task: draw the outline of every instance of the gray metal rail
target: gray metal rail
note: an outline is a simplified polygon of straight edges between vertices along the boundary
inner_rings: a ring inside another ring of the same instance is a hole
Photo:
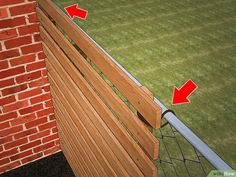
[[[217,154],[205,143],[195,134],[179,119],[173,113],[169,112],[167,113],[166,113],[164,117],[184,138],[198,151],[217,169],[220,170],[231,170],[232,168]],[[139,87],[143,85],[132,75],[121,65],[108,53],[94,40],[81,28],[73,21],[72,21],[85,35],[105,53],[125,74],[134,82],[135,82]],[[160,101],[156,98],[154,98],[155,103],[159,106],[161,107],[162,111],[163,112],[169,109]]]

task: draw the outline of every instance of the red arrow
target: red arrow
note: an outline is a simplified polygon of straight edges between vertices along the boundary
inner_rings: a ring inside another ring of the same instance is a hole
[[[174,88],[172,100],[172,103],[173,105],[178,104],[190,103],[190,100],[188,98],[191,94],[192,93],[196,90],[198,86],[191,80],[189,80],[179,89],[175,87]]]
[[[86,19],[88,11],[87,11],[83,9],[78,8],[78,4],[74,4],[74,5],[69,6],[65,8],[65,9],[69,15],[72,19],[76,16],[79,18],[84,19]]]

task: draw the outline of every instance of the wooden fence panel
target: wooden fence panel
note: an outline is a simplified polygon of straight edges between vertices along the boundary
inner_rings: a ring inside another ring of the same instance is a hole
[[[38,10],[39,18],[42,24],[48,32],[54,36],[54,40],[49,36],[45,30],[41,26],[41,36],[46,44],[50,46],[56,50],[58,48],[55,43],[56,42],[64,51],[68,55],[75,65],[79,68],[82,73],[93,85],[99,92],[111,107],[117,114],[121,120],[125,123],[127,127],[133,135],[145,150],[153,159],[157,159],[159,144],[158,140],[144,127],[142,123],[117,95],[113,91],[109,86],[93,69],[81,55],[74,47],[61,33],[51,22],[43,13],[42,11]],[[57,51],[56,54],[60,54],[60,51]]]
[[[144,88],[139,88],[115,65],[107,57],[95,44],[74,25],[63,14],[51,1],[45,0],[44,1],[38,0],[40,7],[36,9],[41,24],[40,31],[43,42],[43,47],[47,58],[46,63],[49,73],[49,77],[58,126],[62,149],[76,176],[131,176],[138,177],[147,176],[153,177],[157,176],[157,169],[150,159],[158,159],[159,142],[148,129],[159,127],[160,121],[160,108],[153,104],[152,95]],[[57,24],[71,37],[72,34],[77,34],[80,44],[76,40],[75,42],[96,65],[105,73],[107,77],[135,107],[140,114],[147,123],[147,127],[143,123],[128,107],[79,52],[58,29]],[[66,22],[69,27],[70,31],[65,28]],[[121,120],[126,126],[121,125]],[[51,19],[55,20],[52,23]],[[113,74],[116,72],[117,76]]]
[[[74,120],[73,120],[77,125],[76,127],[81,129],[77,132],[83,133],[85,137],[84,137],[90,144],[91,145],[95,146],[96,148],[92,149],[96,152],[104,159],[107,161],[102,164],[101,162],[101,164],[105,166],[106,164],[106,170],[109,170],[110,176],[115,176],[111,174],[113,170],[119,175],[117,176],[127,176],[126,172],[125,171],[118,160],[115,155],[110,148],[91,121],[81,106],[77,101],[74,96],[71,92],[68,92],[68,87],[66,87],[66,84],[62,82],[62,80],[58,77],[58,73],[55,72],[53,67],[51,66],[49,62],[47,62],[47,66],[49,69],[50,78],[49,76],[50,82],[54,85],[53,89],[59,91],[57,92],[59,99],[60,97],[60,102],[62,102],[66,108],[66,109],[71,116]],[[82,96],[82,94],[77,92],[76,91],[74,87],[72,91],[79,95],[77,96]],[[49,57],[48,61],[53,60],[53,58]],[[93,120],[96,120],[96,117],[93,117]],[[76,119],[76,116],[80,118]],[[92,144],[90,142],[88,141],[92,141]],[[69,82],[66,83],[69,84]],[[84,98],[79,98],[82,99]]]
[[[36,0],[39,4],[53,19],[67,34],[83,51],[102,71],[122,93],[143,116],[149,123],[149,124],[155,128],[160,128],[161,110],[159,107],[157,107],[153,100],[150,99],[147,94],[144,93],[141,88],[140,88],[119,68],[110,60],[108,56],[93,43],[79,28],[77,28],[51,0]]]

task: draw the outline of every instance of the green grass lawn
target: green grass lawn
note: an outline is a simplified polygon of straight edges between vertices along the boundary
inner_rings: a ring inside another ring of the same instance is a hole
[[[170,108],[175,110],[176,114],[203,140],[225,160],[234,167],[236,167],[236,74],[236,0],[196,0],[198,1],[184,0],[175,1],[169,0],[104,0],[100,1],[90,0],[54,0],[60,8],[76,3],[81,7],[89,11],[88,17],[85,21],[76,19],[76,22],[104,48],[109,53],[144,85],[154,92],[156,97],[166,104]],[[190,97],[191,104],[180,105],[172,106],[171,102],[174,85],[181,87],[188,79],[192,79],[198,86],[198,90]]]

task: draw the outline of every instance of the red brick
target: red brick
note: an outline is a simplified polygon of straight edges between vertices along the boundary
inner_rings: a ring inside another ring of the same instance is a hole
[[[5,144],[4,147],[6,150],[9,149],[20,146],[20,145],[25,144],[28,142],[27,138],[26,137],[18,140],[16,140],[15,141]]]
[[[39,24],[34,24],[32,25],[22,26],[18,28],[19,34],[21,35],[32,34],[38,32],[39,32]]]
[[[54,109],[53,108],[50,108],[42,110],[38,112],[37,111],[37,116],[40,117],[46,116],[50,114],[53,114],[54,113]]]
[[[24,2],[24,0],[1,0],[0,2],[0,6],[5,6],[15,4]]]
[[[38,126],[47,122],[47,117],[42,117],[44,118],[37,119],[27,123],[25,125],[27,129]]]
[[[8,143],[13,141],[13,136],[12,135],[10,136],[6,136],[0,139],[0,144],[3,144]],[[1,157],[0,156],[0,158],[1,158]]]
[[[58,135],[59,134],[53,134],[55,135],[51,135],[47,137],[43,138],[42,142],[45,143],[55,140],[59,138]]]
[[[39,22],[38,18],[37,17],[36,13],[28,15],[29,23],[35,23]]]
[[[2,173],[17,167],[18,166],[22,165],[21,164],[20,161],[15,161],[17,162],[13,162],[1,167],[0,168],[0,173]]]
[[[33,149],[32,148],[37,146],[41,144],[41,140],[37,140],[37,141],[32,142],[22,146],[19,148],[21,152],[22,151],[29,149]]]
[[[23,130],[23,128],[20,124],[20,126],[12,127],[11,128],[0,131],[0,137],[2,137],[13,134],[19,132]]]
[[[27,82],[32,81],[34,80],[42,77],[41,72],[42,71],[37,71],[35,72],[31,72],[33,73],[26,74],[16,77],[16,82],[19,83]]]
[[[0,123],[0,130],[3,130],[10,127],[10,126],[9,122],[3,122],[5,123]]]
[[[55,120],[56,120],[54,113],[53,115],[49,115],[49,119],[50,121]]]
[[[14,39],[9,40],[4,42],[6,49],[8,49],[18,47],[24,45],[31,44],[32,42],[32,37],[30,36],[23,36],[25,37],[21,37]]]
[[[26,116],[17,118],[12,120],[11,123],[11,125],[16,126],[14,125],[24,124],[33,120],[37,118],[36,117],[35,113],[27,115]]]
[[[27,84],[24,84],[20,85],[8,88],[2,90],[2,95],[4,96],[16,93],[26,90],[28,88]]]
[[[9,97],[8,97],[0,99],[0,106],[2,106],[16,101],[15,96],[11,96]]]
[[[14,136],[15,139],[17,139],[25,137],[36,133],[37,131],[37,129],[35,128],[31,129],[30,129],[19,133],[15,135]]]
[[[42,70],[42,76],[47,76],[48,72],[49,71],[45,68],[46,69]]]
[[[18,94],[18,98],[21,100],[26,98],[30,98],[31,97],[36,96],[42,93],[42,92],[41,88],[36,88],[34,89],[20,93]]]
[[[44,124],[40,126],[39,125],[39,130],[42,131],[47,129],[51,129],[55,127],[56,127],[56,122],[54,121],[52,122],[51,122]]]
[[[58,133],[58,128],[56,127],[52,129],[52,133]]]
[[[35,34],[34,36],[34,40],[35,42],[39,42],[43,40],[42,39],[40,35],[41,34]]]
[[[19,34],[21,35],[32,34],[38,32],[39,32],[39,24],[31,24],[33,25],[21,26],[23,27],[18,27]]]
[[[34,62],[36,57],[35,54],[30,54],[30,55],[18,57],[18,58],[11,59],[10,62],[11,66],[14,66],[28,63],[33,62]]]
[[[36,43],[38,44],[34,44],[26,46],[21,48],[22,53],[24,54],[35,53],[43,50],[42,47],[42,43]]]
[[[27,65],[26,68],[28,72],[36,70],[43,68],[45,68],[46,67],[44,59],[43,61],[41,61],[30,64]]]
[[[3,146],[1,144],[0,146],[0,152],[4,151],[3,150]]]
[[[16,112],[12,112],[7,114],[1,115],[0,116],[0,122],[7,120],[9,120],[17,117],[17,113]]]
[[[45,106],[48,107],[46,108],[53,107],[53,103],[50,99],[49,101],[45,102]]]
[[[10,159],[8,158],[3,158],[5,159],[0,159],[0,166],[4,165],[10,162]]]
[[[5,113],[10,112],[21,109],[22,108],[27,107],[29,105],[28,100],[23,100],[25,101],[19,101],[13,104],[9,105],[3,107],[3,112]]]
[[[40,104],[26,108],[22,109],[19,111],[21,115],[23,115],[35,112],[39,110],[43,109],[43,105],[41,104]]]
[[[38,58],[41,59],[45,59],[46,58],[46,54],[45,56],[44,52],[40,52],[39,54],[38,52]]]
[[[28,141],[26,137],[18,140],[16,140],[10,143],[5,144],[4,147],[6,150],[9,149],[20,146],[21,145],[26,144]]]
[[[2,80],[0,82],[0,88],[2,88],[14,85],[15,83],[13,77],[12,79]]]
[[[43,156],[43,154],[41,153],[37,154],[36,154],[32,156],[25,158],[21,160],[22,164],[23,164],[34,161],[35,160]]]
[[[8,77],[13,76],[24,73],[25,71],[25,70],[24,66],[19,67],[10,69],[9,69],[5,71],[1,71],[0,74],[0,79]]]
[[[19,17],[12,19],[0,20],[0,28],[2,29],[7,28],[11,28],[19,26],[24,25],[26,24],[25,17]]]
[[[16,6],[9,8],[9,9],[11,16],[13,16],[25,14],[34,12],[36,11],[35,7],[36,9],[36,4],[34,3],[30,3],[32,4],[27,4]]]
[[[48,136],[50,134],[50,130],[46,130],[41,132],[40,132],[36,134],[29,136],[29,140],[31,141],[42,138],[43,137]]]
[[[44,151],[54,146],[55,146],[54,142],[49,142],[51,143],[44,144],[33,149],[34,153],[36,153]]]
[[[18,154],[11,157],[10,158],[11,161],[15,161],[16,160],[21,159],[30,155],[34,153],[33,152],[32,150],[29,150]]]
[[[50,92],[50,86],[44,86],[42,89],[46,92]]]
[[[60,146],[54,146],[54,147],[45,151],[44,150],[44,155],[47,156],[51,154],[53,154],[57,152],[61,151],[61,150]]]
[[[7,10],[6,8],[2,8],[1,10],[0,8],[0,18],[4,18],[8,17]]]
[[[5,69],[6,69],[10,66],[8,66],[8,61],[4,60],[6,61],[0,61],[0,70]]]
[[[10,29],[8,30],[4,30],[0,32],[0,40],[5,40],[10,39],[18,36],[17,35],[16,29]]]
[[[33,87],[37,87],[42,86],[48,83],[49,83],[48,78],[44,78],[46,77],[42,78],[38,80],[34,81],[30,83],[29,82],[29,87],[32,88]]]
[[[15,149],[8,150],[1,153],[0,154],[0,159],[5,157],[13,155],[17,153],[18,153],[18,148],[13,148]]]
[[[31,104],[35,104],[41,102],[51,99],[51,96],[48,92],[47,94],[41,95],[30,99]]]
[[[2,60],[15,57],[19,56],[20,54],[18,49],[12,49],[14,50],[3,51],[5,52],[0,52],[0,60]]]

